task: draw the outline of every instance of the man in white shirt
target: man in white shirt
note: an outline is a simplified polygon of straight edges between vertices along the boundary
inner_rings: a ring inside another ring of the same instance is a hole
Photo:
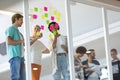
[[[84,74],[85,78],[84,76],[85,80],[100,80],[101,73],[100,69],[100,65],[99,60],[98,62],[95,58],[95,52],[94,54],[94,56],[92,52],[94,52],[94,50],[95,49],[91,49],[87,51],[87,53],[88,59],[82,62],[83,65],[87,65],[86,69],[85,67],[84,70]]]

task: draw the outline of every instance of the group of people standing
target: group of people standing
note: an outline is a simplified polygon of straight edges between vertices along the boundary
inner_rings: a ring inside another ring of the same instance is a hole
[[[89,49],[87,52],[87,49],[83,46],[81,46],[76,49],[76,53],[74,59],[75,65],[76,79],[81,80],[99,80],[100,78],[101,73],[100,69],[100,65],[99,61],[95,58],[95,50],[93,49]],[[81,60],[80,58],[84,56],[84,54],[88,54],[87,55],[88,58],[86,60],[82,61]]]
[[[56,22],[51,22],[48,26],[49,31],[52,33],[53,33],[54,37],[52,40],[51,45],[52,48],[50,49],[46,48],[43,43],[38,40],[39,39],[44,35],[41,33],[40,32],[40,27],[37,25],[34,26],[34,30],[33,34],[30,38],[31,53],[26,53],[29,54],[30,54],[32,58],[31,57],[32,73],[32,80],[40,80],[41,62],[41,58],[42,54],[40,53],[49,53],[52,49],[56,57],[56,62],[57,66],[56,70],[54,74],[54,80],[61,80],[61,74],[62,74],[64,79],[66,80],[70,80],[70,74],[69,76],[67,57],[68,51],[66,43],[65,37],[59,33],[58,32],[58,31],[60,28],[58,23]],[[23,16],[20,14],[14,14],[12,17],[12,26],[6,29],[5,33],[6,35],[6,42],[7,52],[9,59],[11,75],[11,80],[26,80],[25,72],[24,55],[24,38],[22,34],[19,30],[18,28],[21,27],[21,26],[23,22]],[[38,70],[37,75],[34,73],[37,73],[33,70],[36,68]],[[39,60],[36,60],[37,59]]]
[[[95,57],[95,50],[93,49],[89,49],[87,52],[87,49],[83,46],[81,46],[76,49],[76,53],[74,57],[75,72],[76,73],[75,77],[76,75],[76,80],[100,80],[100,76],[102,75],[101,70],[100,64],[99,62]],[[110,53],[111,53],[112,60],[111,64],[112,63],[113,80],[119,80],[120,76],[120,60],[117,55],[118,54],[116,49],[112,48],[114,49],[111,49]],[[85,53],[88,57],[86,60],[82,61],[81,58],[82,57],[84,56]]]
[[[56,69],[54,75],[54,80],[62,80],[62,75],[64,80],[70,80],[70,76],[68,68],[68,57],[67,59],[68,52],[68,48],[66,42],[66,38],[57,31],[61,28],[57,22],[51,22],[48,26],[49,31],[52,33],[53,33],[54,37],[51,41],[51,48],[49,49],[41,42],[38,39],[42,38],[43,34],[41,33],[40,32],[41,29],[40,29],[39,25],[35,25],[33,34],[30,38],[31,53],[26,53],[31,55],[32,76],[32,80],[40,80],[41,67],[41,59],[42,53],[49,53],[51,50],[55,56],[56,62]],[[11,26],[5,31],[6,37],[7,55],[8,53],[10,66],[11,76],[11,80],[26,80],[25,73],[24,54],[24,38],[22,34],[20,32],[18,28],[21,27],[21,26],[23,22],[23,16],[20,14],[14,14],[12,17],[12,26]],[[92,49],[87,50],[84,46],[80,46],[76,48],[76,52],[74,56],[75,75],[76,79],[77,80],[100,80],[101,72],[100,65],[99,61],[95,58],[95,51],[96,50]],[[120,64],[116,65],[118,63],[120,63],[119,59],[117,56],[117,51],[116,49],[112,49],[111,51],[111,55],[113,59],[112,61],[113,69],[113,74],[115,77],[115,74],[120,73]],[[87,53],[87,59],[83,61],[81,61],[81,57],[83,57],[85,53],[86,55]],[[38,72],[36,77],[35,73],[36,73],[33,69],[33,68],[37,68]],[[116,78],[115,80],[117,80]],[[36,60],[37,59],[39,60]]]

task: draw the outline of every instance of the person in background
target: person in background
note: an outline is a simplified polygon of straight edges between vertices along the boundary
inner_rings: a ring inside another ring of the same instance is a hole
[[[93,59],[97,59],[94,57],[96,56],[95,51],[94,49],[89,49],[88,52],[89,50]]]
[[[54,35],[54,37],[52,43],[52,47],[54,51],[53,55],[54,53],[56,57],[56,67],[57,65],[54,75],[54,80],[61,80],[61,78],[62,80],[61,75],[63,75],[63,79],[66,80],[70,80],[70,77],[68,69],[68,61],[67,63],[68,59],[67,61],[68,50],[67,45],[65,43],[66,41],[64,36],[58,33],[58,31],[60,28],[58,23],[56,22],[51,22],[48,26],[49,31]]]
[[[43,43],[39,40],[38,39],[42,38],[43,35],[39,26],[40,25],[35,25],[33,28],[33,33],[31,37],[30,38],[31,45],[30,49],[31,55],[32,71],[32,80],[40,80],[40,75],[42,67],[41,63],[42,53],[49,53],[49,51]]]
[[[74,57],[74,61],[75,71],[75,76],[77,80],[84,80],[84,76],[82,68],[87,67],[83,65],[82,64],[81,59],[79,58],[83,57],[87,50],[84,46],[79,46],[78,48],[77,46],[76,52]]]
[[[8,28],[7,28],[5,32],[6,36],[6,42],[7,54],[9,58],[10,68],[11,76],[11,80],[26,80],[25,74],[24,59],[24,53],[23,55],[24,51],[23,47],[24,43],[24,39],[23,36],[20,32],[18,28],[21,27],[21,26],[23,22],[23,17],[22,15],[17,13],[18,14],[14,14],[12,17],[12,25]]]
[[[111,49],[111,57],[113,58],[112,63],[113,78],[115,80],[119,80],[120,76],[120,60],[117,55],[118,55],[117,50],[115,49]]]
[[[93,56],[93,53],[91,51],[91,50],[92,49],[88,50],[86,54],[87,54],[88,58],[88,59],[82,62],[82,64],[87,66],[88,67],[84,67],[84,76],[85,80],[100,80],[101,73],[100,69],[100,65],[99,60],[98,62],[96,58],[95,60],[95,52]]]

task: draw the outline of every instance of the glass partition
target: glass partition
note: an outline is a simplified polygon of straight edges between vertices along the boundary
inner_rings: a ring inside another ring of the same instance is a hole
[[[86,47],[87,50],[91,52],[91,53],[86,52],[84,55],[85,56],[78,57],[81,58],[80,64],[82,61],[82,65],[87,65],[83,67],[81,66],[78,67],[82,67],[83,70],[86,74],[83,75],[87,77],[82,77],[85,78],[81,80],[84,80],[86,78],[93,80],[93,77],[96,80],[98,80],[100,78],[101,80],[106,79],[107,79],[107,72],[106,65],[107,67],[106,60],[105,48],[104,37],[103,26],[102,19],[102,15],[101,8],[95,7],[88,5],[80,3],[74,2],[72,2],[71,5],[71,15],[72,29],[73,41],[74,53],[72,54],[76,55],[76,48],[80,46],[82,46]],[[80,79],[79,73],[80,74],[82,74],[82,71],[79,72],[79,70],[77,71],[75,71],[75,77]],[[91,57],[92,60],[92,62],[88,62],[87,59],[88,61]],[[89,71],[94,71],[90,73],[89,72]],[[94,65],[94,67],[92,66],[91,68],[91,65]],[[89,56],[93,56],[93,59],[92,57]],[[76,69],[76,66],[75,67]]]
[[[110,53],[111,57],[112,67],[113,79],[115,80],[119,78],[120,76],[120,75],[117,74],[120,74],[120,68],[119,63],[120,65],[119,59],[120,61],[120,53],[119,55],[120,51],[119,49],[120,47],[120,41],[119,43],[120,36],[119,38],[120,34],[120,12],[118,11],[107,10],[108,16],[109,31],[110,39]]]

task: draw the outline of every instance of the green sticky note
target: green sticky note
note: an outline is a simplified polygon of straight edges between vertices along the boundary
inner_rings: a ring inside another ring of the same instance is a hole
[[[35,12],[38,12],[38,8],[36,6],[34,9]]]
[[[48,18],[48,14],[46,13],[43,15],[47,18]]]
[[[46,20],[46,24],[49,24],[51,22],[48,20]]]
[[[56,35],[58,33],[55,31],[53,31],[53,34]]]

